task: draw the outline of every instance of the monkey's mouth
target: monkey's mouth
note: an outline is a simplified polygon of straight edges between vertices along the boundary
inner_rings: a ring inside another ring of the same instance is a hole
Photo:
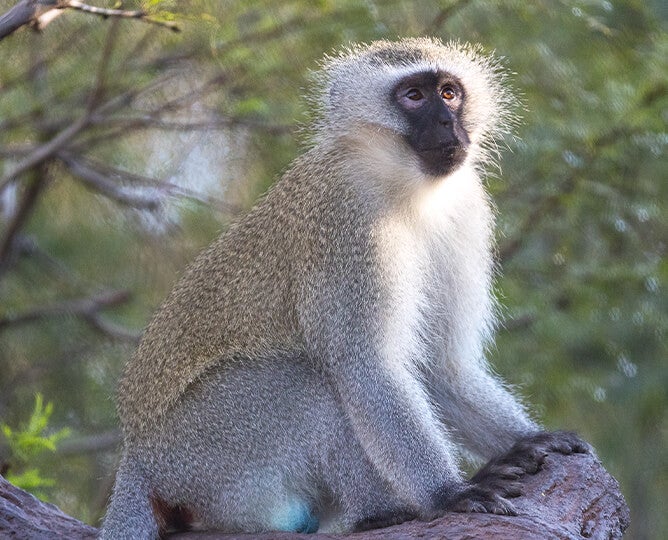
[[[418,152],[423,171],[427,174],[437,176],[441,176],[450,172],[463,163],[466,156],[466,145],[458,142],[440,145],[431,148],[421,149]]]

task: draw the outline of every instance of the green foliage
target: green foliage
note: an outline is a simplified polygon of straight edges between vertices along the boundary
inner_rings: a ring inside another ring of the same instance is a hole
[[[55,452],[57,443],[70,435],[70,429],[64,428],[47,435],[49,421],[53,411],[53,405],[50,401],[44,406],[42,394],[36,393],[34,407],[28,422],[15,429],[4,423],[0,423],[0,427],[9,448],[9,470],[5,475],[6,479],[15,485],[32,493],[44,500],[47,500],[46,492],[42,489],[52,487],[55,483],[54,479],[44,476],[38,467],[34,466],[35,461],[39,459],[43,453]]]

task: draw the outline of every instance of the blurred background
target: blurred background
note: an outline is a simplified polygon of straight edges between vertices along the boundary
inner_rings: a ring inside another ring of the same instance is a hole
[[[47,12],[40,33],[26,26],[0,40],[0,469],[3,475],[88,523],[98,524],[113,482],[119,441],[113,396],[118,378],[144,326],[187,263],[278,177],[303,147],[301,128],[310,121],[304,96],[310,86],[309,75],[323,55],[350,42],[421,35],[475,42],[502,58],[513,83],[507,92],[522,96],[522,123],[487,182],[499,211],[498,257],[503,270],[496,290],[504,306],[505,323],[490,356],[499,374],[519,389],[548,428],[572,428],[594,444],[605,466],[620,482],[633,514],[628,539],[660,539],[668,529],[668,399],[666,262],[668,179],[666,158],[668,5],[662,0],[600,0],[280,1],[266,0],[105,2],[91,0],[97,7],[147,10],[150,19],[105,18],[71,9]],[[0,0],[0,14],[19,2]]]

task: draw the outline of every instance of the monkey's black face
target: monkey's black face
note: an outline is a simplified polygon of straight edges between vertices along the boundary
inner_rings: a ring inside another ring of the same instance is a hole
[[[462,125],[461,119],[465,97],[464,89],[456,78],[446,73],[437,73],[429,71],[411,75],[402,79],[394,89],[393,98],[401,111],[408,121],[409,131],[405,137],[407,142],[418,155],[423,172],[430,175],[441,176],[450,172],[463,163],[470,140]]]

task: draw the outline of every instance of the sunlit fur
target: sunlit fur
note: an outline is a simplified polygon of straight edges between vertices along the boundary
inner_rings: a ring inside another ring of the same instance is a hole
[[[418,72],[444,70],[465,82],[466,102],[463,121],[472,143],[468,156],[470,165],[484,165],[498,157],[498,143],[502,137],[511,133],[516,124],[518,98],[507,83],[505,74],[498,60],[490,55],[485,55],[480,46],[451,41],[444,43],[434,38],[409,38],[399,42],[377,41],[369,45],[355,45],[334,56],[326,57],[321,70],[314,75],[316,89],[310,100],[319,114],[314,140],[318,142],[342,132],[348,132],[356,123],[387,127],[396,132],[405,133],[408,127],[398,111],[388,108],[388,90],[406,75]]]
[[[160,507],[186,509],[196,524],[227,531],[302,530],[345,531],[379,515],[412,515],[429,520],[464,488],[459,462],[460,450],[487,459],[538,429],[512,394],[490,372],[483,353],[494,329],[493,272],[493,215],[481,177],[500,135],[509,129],[508,107],[515,101],[496,65],[474,47],[428,39],[409,39],[354,47],[324,61],[317,101],[319,116],[312,131],[311,145],[259,203],[194,261],[152,320],[119,385],[119,413],[125,437],[124,452],[102,538],[151,538],[159,531],[150,500],[158,496]],[[465,162],[444,177],[428,177],[404,137],[410,128],[392,100],[392,89],[402,77],[427,70],[445,71],[458,77],[465,91],[463,123],[471,142]]]

